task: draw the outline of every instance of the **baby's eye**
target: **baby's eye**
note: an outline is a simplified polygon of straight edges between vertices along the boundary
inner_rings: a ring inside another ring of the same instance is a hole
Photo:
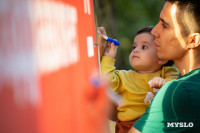
[[[148,47],[144,45],[143,44],[142,49],[147,49]]]
[[[133,46],[132,49],[133,50],[137,47],[135,46]]]

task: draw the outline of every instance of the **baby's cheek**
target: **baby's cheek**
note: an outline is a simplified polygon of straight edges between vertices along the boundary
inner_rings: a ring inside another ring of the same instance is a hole
[[[129,56],[132,56],[133,54],[133,50],[132,50]]]
[[[159,59],[156,53],[152,53],[147,55],[147,59],[153,63],[156,63],[160,60]]]
[[[131,52],[129,56],[129,62],[133,56],[133,52]]]

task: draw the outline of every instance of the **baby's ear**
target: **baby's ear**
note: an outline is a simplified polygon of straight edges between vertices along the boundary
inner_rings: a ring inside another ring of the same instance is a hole
[[[161,65],[165,64],[169,61],[159,59],[158,64]]]

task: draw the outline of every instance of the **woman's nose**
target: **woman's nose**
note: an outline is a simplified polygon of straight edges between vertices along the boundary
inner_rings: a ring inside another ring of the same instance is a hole
[[[160,36],[160,35],[158,31],[159,27],[158,24],[152,29],[151,34],[155,36],[155,38],[159,38]]]

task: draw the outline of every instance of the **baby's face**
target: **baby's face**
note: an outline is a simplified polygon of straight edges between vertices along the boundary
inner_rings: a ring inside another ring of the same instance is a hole
[[[151,33],[139,33],[134,39],[133,45],[133,49],[129,57],[129,61],[131,66],[136,70],[140,71],[141,70],[146,70],[144,71],[158,69],[162,66],[158,64],[158,61],[159,59],[157,55],[157,50],[155,46],[153,34],[152,36]]]

